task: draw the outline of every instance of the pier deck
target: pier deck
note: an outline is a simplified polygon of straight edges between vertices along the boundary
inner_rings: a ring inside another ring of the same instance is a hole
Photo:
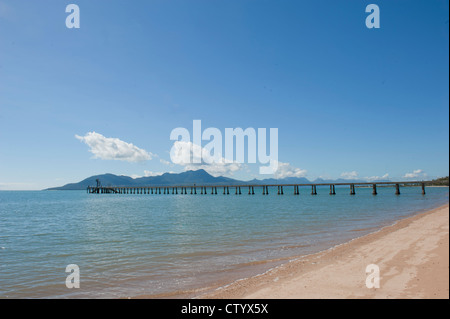
[[[153,186],[91,186],[87,187],[87,193],[96,194],[190,194],[194,195],[199,194],[209,194],[218,195],[223,188],[223,195],[233,193],[233,190],[236,195],[241,195],[248,189],[248,195],[255,195],[255,189],[261,188],[262,195],[269,195],[273,190],[279,195],[284,195],[286,188],[291,188],[294,195],[300,195],[300,188],[311,187],[311,195],[317,195],[317,186],[329,186],[330,190],[329,195],[336,195],[336,186],[349,186],[349,195],[356,195],[356,187],[372,187],[372,194],[377,196],[377,185],[384,187],[393,186],[396,195],[400,195],[400,186],[421,187],[422,192],[425,196],[425,185],[428,181],[403,181],[401,182],[372,182],[350,183],[332,183],[288,184],[252,184],[230,185],[193,185]]]

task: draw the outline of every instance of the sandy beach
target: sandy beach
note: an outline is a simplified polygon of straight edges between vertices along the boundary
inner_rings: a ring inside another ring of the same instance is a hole
[[[399,221],[374,233],[353,240],[349,242],[319,253],[295,259],[258,276],[243,279],[209,293],[198,296],[196,298],[253,298],[257,299],[272,298],[288,299],[337,298],[449,298],[449,204]],[[366,273],[366,267],[373,263],[379,267],[379,288],[367,288],[366,278],[373,273]]]

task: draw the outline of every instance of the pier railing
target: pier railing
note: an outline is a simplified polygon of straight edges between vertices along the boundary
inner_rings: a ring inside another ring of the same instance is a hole
[[[239,195],[246,193],[248,188],[248,195],[255,195],[255,189],[261,188],[262,195],[268,195],[273,191],[279,195],[284,195],[286,188],[292,188],[294,195],[300,195],[300,188],[311,187],[311,195],[317,195],[317,186],[330,186],[329,195],[336,195],[336,186],[349,186],[349,195],[356,195],[356,187],[372,187],[372,195],[377,195],[377,186],[384,187],[394,187],[396,195],[400,195],[400,186],[415,187],[421,187],[422,194],[425,195],[425,185],[428,181],[404,181],[402,182],[371,182],[349,183],[321,183],[299,184],[252,184],[230,185],[180,185],[166,186],[162,185],[158,186],[87,186],[87,193],[96,194],[190,194],[195,195],[199,194],[204,195],[209,194],[216,195],[221,193],[228,195],[233,193]]]

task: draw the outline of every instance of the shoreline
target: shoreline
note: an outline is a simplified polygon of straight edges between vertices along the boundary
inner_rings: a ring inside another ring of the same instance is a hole
[[[445,205],[401,219],[372,233],[354,239],[321,252],[301,257],[294,258],[290,261],[256,276],[239,280],[214,291],[196,296],[201,299],[288,299],[373,298],[449,298],[449,204]],[[380,271],[380,288],[368,289],[365,284],[367,275],[365,271],[368,264],[378,264]]]
[[[400,219],[371,233],[355,238],[322,251],[308,255],[287,258],[279,264],[256,275],[196,289],[155,295],[140,295],[132,298],[166,298],[173,299],[184,298],[207,299],[286,299],[373,298],[449,298],[449,203],[427,211],[418,211],[414,215]],[[368,289],[365,284],[367,275],[365,271],[368,264],[377,264],[380,270],[380,288]],[[272,261],[268,260],[267,265]]]

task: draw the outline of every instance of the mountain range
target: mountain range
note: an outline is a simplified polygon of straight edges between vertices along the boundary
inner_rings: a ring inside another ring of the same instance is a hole
[[[47,190],[84,190],[89,186],[95,186],[97,178],[103,186],[124,186],[122,187],[158,186],[185,185],[189,186],[194,184],[201,185],[226,185],[259,184],[297,184],[320,183],[337,183],[341,182],[348,183],[352,183],[367,182],[364,180],[356,180],[344,179],[330,180],[318,179],[311,181],[303,177],[288,177],[280,179],[269,178],[261,180],[255,179],[248,181],[243,181],[221,176],[215,177],[211,175],[204,170],[200,169],[195,171],[188,171],[180,173],[166,173],[156,176],[133,178],[128,176],[109,174],[96,175],[87,178],[77,183],[71,183],[58,187],[50,188]]]

